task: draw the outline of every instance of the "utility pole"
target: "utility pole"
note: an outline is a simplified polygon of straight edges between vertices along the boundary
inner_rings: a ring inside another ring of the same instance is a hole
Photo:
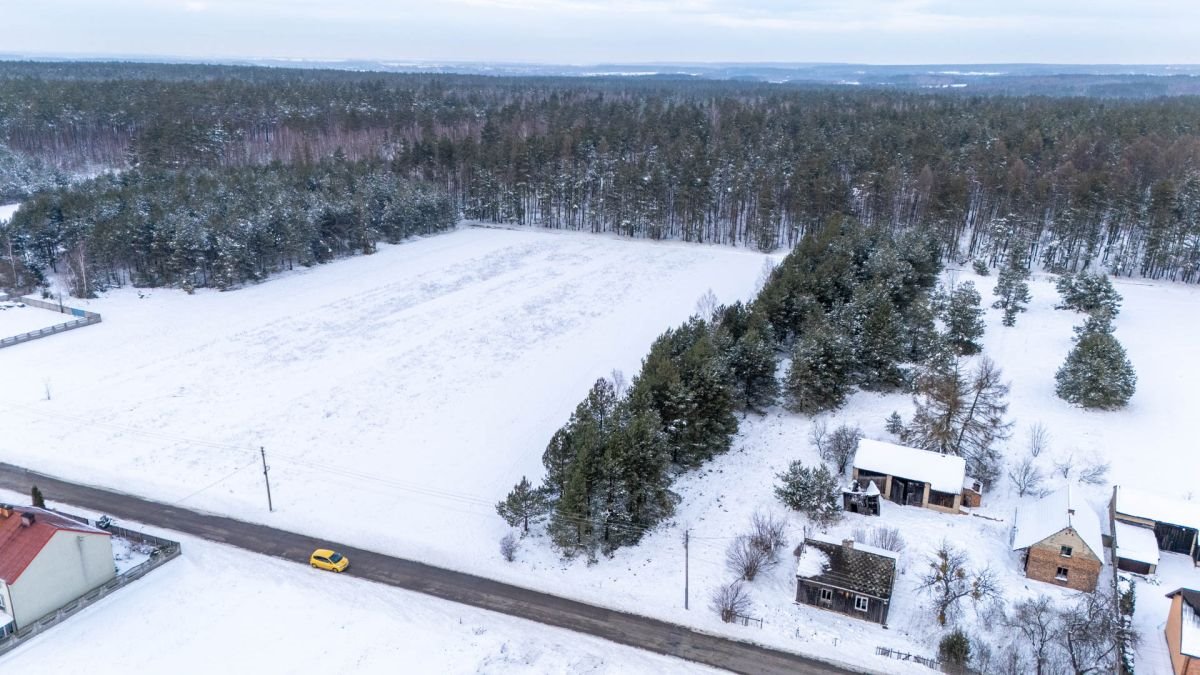
[[[264,478],[265,478],[267,495],[268,499],[269,511],[273,512],[273,506],[270,489],[269,478],[269,468],[265,459],[265,447],[260,446],[260,451],[262,458]]]
[[[685,552],[685,610],[689,610],[689,549],[690,529],[685,529],[685,536],[684,540]]]

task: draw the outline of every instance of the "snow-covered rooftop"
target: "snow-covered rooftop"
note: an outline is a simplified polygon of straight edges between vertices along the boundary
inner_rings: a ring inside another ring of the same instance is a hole
[[[859,441],[853,467],[873,472],[929,483],[932,490],[954,494],[961,492],[965,476],[965,460],[959,457],[937,453],[876,440],[864,439]]]
[[[804,550],[803,554],[798,558],[796,572],[797,576],[806,578],[818,576],[827,569],[829,564],[829,557],[825,552],[815,547],[807,546]]]
[[[889,550],[855,541],[853,547],[855,550],[862,551],[894,559],[899,559],[899,553]],[[844,545],[844,540],[821,534],[809,535],[808,539],[834,545],[840,546]]]
[[[1200,503],[1186,501],[1130,488],[1118,487],[1116,495],[1116,509],[1117,513],[1200,530]]]
[[[1068,486],[1035,501],[1018,508],[1015,520],[1015,528],[1012,549],[1019,550],[1027,548],[1064,529],[1072,528],[1097,557],[1103,559],[1103,547],[1099,517],[1093,508],[1083,499],[1074,495]]]
[[[1117,546],[1116,557],[1155,565],[1159,564],[1159,551],[1156,538],[1153,531],[1144,527],[1116,522],[1116,540]]]

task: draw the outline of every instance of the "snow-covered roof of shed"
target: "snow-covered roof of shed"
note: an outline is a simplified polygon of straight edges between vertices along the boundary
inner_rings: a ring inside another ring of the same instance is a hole
[[[1129,488],[1119,487],[1116,493],[1116,513],[1174,525],[1200,529],[1200,503],[1186,501]]]
[[[1155,565],[1159,564],[1159,550],[1154,532],[1148,528],[1117,522],[1116,527],[1116,538],[1117,546],[1116,557]]]
[[[854,460],[854,467],[872,472],[930,483],[931,489],[941,492],[955,494],[961,492],[965,476],[965,462],[964,458],[868,439],[860,439]]]
[[[1027,548],[1067,528],[1072,528],[1097,557],[1103,559],[1103,547],[1099,516],[1086,500],[1074,495],[1068,486],[1017,509],[1012,549],[1019,550]]]

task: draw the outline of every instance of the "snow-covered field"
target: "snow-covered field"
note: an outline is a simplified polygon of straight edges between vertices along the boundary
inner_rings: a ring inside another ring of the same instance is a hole
[[[563,233],[471,229],[409,243],[229,293],[117,292],[84,305],[105,315],[101,326],[0,352],[6,430],[0,448],[5,461],[375,549],[887,672],[926,669],[873,656],[877,645],[933,657],[939,636],[914,589],[926,556],[946,537],[1000,573],[1009,599],[1059,590],[1024,578],[1006,542],[1016,498],[1005,485],[984,496],[983,518],[886,505],[882,518],[849,517],[829,533],[838,537],[860,526],[899,526],[907,543],[889,630],[795,604],[790,556],[753,583],[753,616],[765,618],[764,628],[724,625],[707,609],[709,593],[733,577],[724,564],[725,547],[745,529],[755,509],[780,509],[770,489],[790,460],[816,458],[806,439],[812,420],[779,410],[746,419],[730,453],[678,481],[679,515],[639,545],[593,565],[560,559],[539,534],[524,542],[515,563],[503,563],[495,544],[506,529],[492,508],[522,474],[539,479],[541,450],[596,378],[617,367],[632,376],[654,335],[683,319],[708,287],[724,302],[752,294],[764,257],[744,251]],[[1077,314],[1053,310],[1056,295],[1049,277],[1031,283],[1034,300],[1015,328],[1002,328],[997,310],[989,310],[985,349],[1012,382],[1010,415],[1017,423],[1008,456],[1022,456],[1028,427],[1039,421],[1050,431],[1050,447],[1039,460],[1047,471],[1067,455],[1111,461],[1111,481],[1188,498],[1186,477],[1200,475],[1200,454],[1192,452],[1200,357],[1192,342],[1200,329],[1200,288],[1116,279],[1125,300],[1116,330],[1139,374],[1138,392],[1125,411],[1092,413],[1070,407],[1053,395],[1053,375],[1068,351]],[[907,396],[860,393],[829,419],[860,424],[869,437],[888,440],[883,419],[895,409],[908,419],[912,404]],[[277,512],[267,514],[257,446],[266,446]],[[690,528],[691,610],[683,610],[683,529]],[[1083,491],[1100,511],[1111,489],[1102,485]],[[986,301],[994,280],[954,271],[960,280],[975,279]],[[804,523],[792,516],[789,545],[798,543]]]
[[[283,673],[328,672],[363,673],[716,673],[693,664],[565,631],[287,562],[157,529],[154,534],[181,541],[184,554],[2,657],[0,671],[14,675],[50,672],[113,675],[172,672],[182,675],[218,672]],[[6,493],[7,500],[22,497]]]
[[[19,306],[14,302],[0,301],[0,338],[13,336],[70,321],[73,317],[50,310],[28,306]]]

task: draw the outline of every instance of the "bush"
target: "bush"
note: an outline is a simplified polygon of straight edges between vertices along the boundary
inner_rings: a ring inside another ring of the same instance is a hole
[[[749,581],[753,581],[759,572],[772,564],[772,557],[753,541],[752,537],[746,536],[740,536],[731,543],[727,551],[727,567],[742,579]]]
[[[975,259],[972,263],[972,267],[975,273],[981,276],[988,276],[990,272],[987,262],[981,259]]]
[[[505,560],[509,562],[513,562],[517,551],[519,547],[519,540],[512,532],[508,532],[500,541],[500,551]]]
[[[722,621],[729,623],[733,622],[739,614],[746,614],[750,606],[750,600],[742,582],[738,580],[728,585],[720,587],[713,592],[711,599],[711,608],[718,613]]]
[[[966,634],[959,629],[956,629],[941,639],[939,646],[939,659],[946,665],[959,669],[964,668],[970,660],[971,650],[970,640]]]
[[[768,555],[770,559],[774,560],[779,549],[783,547],[785,543],[786,520],[773,514],[756,512],[752,517],[752,531],[749,537],[752,544]]]

